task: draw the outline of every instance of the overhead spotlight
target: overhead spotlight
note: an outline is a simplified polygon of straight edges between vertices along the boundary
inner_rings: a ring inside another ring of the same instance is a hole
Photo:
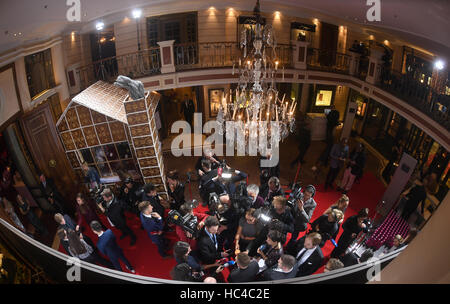
[[[97,31],[99,31],[103,30],[104,26],[104,23],[101,21],[100,21],[96,23],[96,27]]]
[[[142,10],[140,9],[134,9],[132,12],[133,18],[137,19],[141,17],[142,13]]]
[[[439,70],[440,70],[444,69],[445,65],[444,61],[442,60],[437,60],[436,62],[435,60],[434,67]]]

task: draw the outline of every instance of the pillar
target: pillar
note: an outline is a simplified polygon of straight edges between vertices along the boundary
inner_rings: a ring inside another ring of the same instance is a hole
[[[371,84],[375,84],[379,81],[381,70],[382,61],[381,58],[383,56],[383,52],[380,50],[374,48],[370,50],[369,65],[367,74],[366,78],[366,82],[370,83]]]
[[[60,97],[60,101],[68,101],[69,97],[70,97],[68,88],[66,75],[62,48],[62,44],[60,43],[51,48],[51,51],[53,70],[56,84],[61,86],[59,90]],[[62,107],[63,109],[66,107]]]
[[[161,68],[161,72],[162,74],[175,72],[174,53],[173,45],[175,40],[171,40],[167,41],[162,41],[157,43],[160,47]]]
[[[293,60],[295,68],[305,70],[306,68],[307,48],[307,47],[309,43],[305,41],[291,41],[291,43],[296,46],[293,50]]]
[[[165,175],[164,170],[164,166],[155,118],[155,111],[161,95],[155,92],[151,92],[146,94],[145,98],[134,100],[128,100],[124,102],[127,119],[132,143],[135,150],[138,165],[145,183],[152,183],[156,186],[158,194],[164,198],[168,199]]]
[[[360,58],[360,54],[352,51],[349,51],[351,58],[349,69],[349,74],[353,76],[356,76],[358,73],[359,62]]]

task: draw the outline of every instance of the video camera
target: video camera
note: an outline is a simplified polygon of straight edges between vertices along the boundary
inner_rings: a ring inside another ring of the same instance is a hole
[[[236,190],[232,198],[231,199],[232,205],[235,210],[238,214],[240,216],[242,216],[251,206],[253,202],[252,199],[248,196],[246,188],[246,183],[244,182],[240,182],[236,188]]]
[[[233,170],[227,168],[226,160],[224,158],[219,164],[219,166],[217,170],[218,174],[218,176],[226,180],[231,179],[233,172]]]
[[[265,226],[271,222],[272,221],[272,217],[270,213],[270,207],[266,206],[267,207],[263,207],[256,210],[254,215],[257,220],[264,226]]]
[[[287,205],[292,208],[294,208],[295,204],[296,204],[297,200],[302,200],[304,196],[302,190],[302,188],[299,183],[294,183],[291,188],[292,190],[287,200]]]
[[[367,226],[361,230],[363,231],[363,232],[367,234],[368,233],[372,231],[372,227],[373,225],[372,221],[368,218],[364,220],[363,219],[363,223]]]
[[[168,214],[168,220],[169,222],[181,227],[184,231],[189,232],[192,236],[192,238],[197,238],[199,233],[198,229],[197,228],[198,224],[198,220],[196,216],[191,213],[188,213],[183,216],[176,210],[170,210]],[[192,209],[196,208],[198,205],[197,201],[193,200],[191,204],[190,204]],[[186,203],[184,204],[188,204],[190,203]]]
[[[209,206],[210,214],[217,217],[219,221],[220,225],[227,225],[227,219],[222,215],[229,209],[228,205],[221,202],[217,193],[214,192],[209,194]]]

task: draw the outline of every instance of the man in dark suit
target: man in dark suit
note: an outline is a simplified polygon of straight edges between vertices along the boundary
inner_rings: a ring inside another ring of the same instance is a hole
[[[52,206],[53,212],[56,213],[66,214],[67,213],[63,205],[62,205],[64,200],[62,196],[57,189],[53,179],[49,178],[46,178],[45,174],[42,172],[40,172],[39,175],[40,182],[39,185],[43,194],[47,199]]]
[[[99,204],[98,206],[101,211],[107,216],[107,218],[111,225],[116,227],[123,232],[122,233],[121,239],[129,235],[131,238],[130,246],[133,246],[136,242],[136,237],[132,230],[127,226],[124,212],[125,210],[124,204],[118,199],[117,199],[109,188],[106,188],[101,194],[104,200],[104,204]]]
[[[153,206],[148,201],[144,201],[140,203],[139,202],[140,218],[142,225],[147,232],[150,238],[155,245],[157,245],[159,254],[164,258],[171,257],[166,254],[165,240],[162,235],[164,223],[163,222],[161,215],[156,212],[153,212]]]
[[[295,278],[297,273],[296,262],[296,258],[290,255],[284,254],[279,258],[278,263],[278,267],[272,268],[264,271],[263,275],[264,279],[269,281],[276,280]]]
[[[120,264],[119,259],[123,261],[127,268],[130,272],[135,273],[134,269],[123,253],[123,250],[117,245],[115,236],[110,229],[103,231],[101,225],[98,221],[94,221],[89,225],[93,231],[98,237],[97,247],[100,252],[104,255],[108,257],[111,262],[116,270],[122,271]]]
[[[205,221],[205,228],[201,232],[197,244],[197,249],[199,258],[202,263],[206,265],[210,264],[214,264],[217,260],[229,256],[228,252],[221,252],[222,245],[220,240],[217,235],[219,224],[217,217],[213,216],[209,216]]]
[[[236,260],[237,268],[232,270],[228,278],[228,282],[233,283],[237,283],[250,282],[255,281],[257,275],[259,271],[259,266],[256,260],[251,260],[247,253],[243,252],[237,253]]]
[[[296,277],[308,276],[312,274],[319,269],[322,265],[324,257],[321,249],[319,245],[323,239],[319,233],[313,232],[302,238],[298,241],[296,247],[297,247],[296,260],[296,264],[297,272]]]
[[[192,123],[193,117],[195,110],[195,106],[193,100],[188,98],[190,97],[186,94],[184,96],[184,100],[181,106],[181,113],[185,114],[184,115],[185,120],[191,125],[191,129],[193,127]]]
[[[164,203],[165,205],[165,200],[164,202],[157,193],[157,190],[155,185],[151,183],[146,183],[143,188],[143,192],[141,197],[141,201],[148,201],[152,205],[154,210],[164,218],[165,208]]]
[[[128,210],[129,211],[138,215],[139,215],[138,204],[139,201],[141,197],[138,197],[138,190],[140,189],[140,185],[134,182],[132,178],[128,177],[125,180],[120,192],[120,200],[122,200],[125,204]]]
[[[264,200],[266,202],[272,203],[272,201],[275,196],[284,196],[284,190],[282,189],[280,181],[278,177],[274,176],[269,179],[267,183],[263,184],[261,184],[260,189],[260,194],[259,194]]]

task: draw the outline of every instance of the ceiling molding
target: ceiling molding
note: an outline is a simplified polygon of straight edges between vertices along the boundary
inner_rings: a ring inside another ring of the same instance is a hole
[[[8,64],[13,62],[22,57],[45,50],[54,46],[62,43],[62,37],[58,36],[43,42],[38,42],[21,47],[15,49],[7,52],[2,53],[0,56],[0,67]]]

